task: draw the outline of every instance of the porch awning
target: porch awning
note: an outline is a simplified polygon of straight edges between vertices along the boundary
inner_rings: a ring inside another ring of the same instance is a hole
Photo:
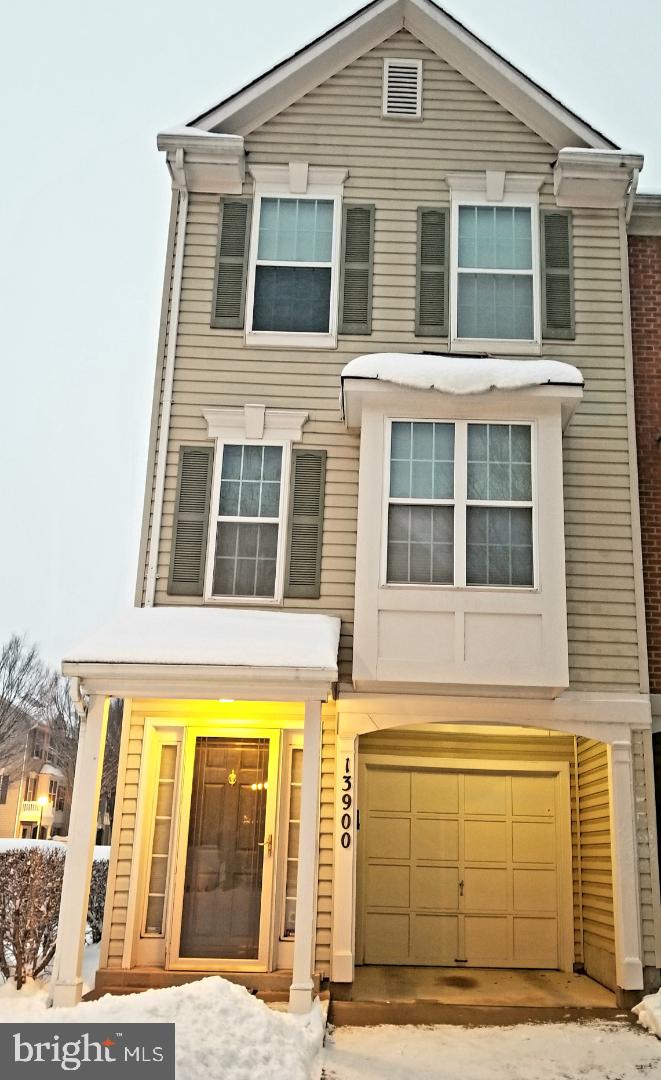
[[[266,695],[277,700],[325,699],[337,677],[337,657],[340,629],[340,618],[319,614],[264,610],[159,607],[130,609],[106,625],[99,627],[68,653],[62,664],[63,674],[81,679],[85,692],[127,696],[167,696],[192,698],[241,697],[247,700],[262,700]]]

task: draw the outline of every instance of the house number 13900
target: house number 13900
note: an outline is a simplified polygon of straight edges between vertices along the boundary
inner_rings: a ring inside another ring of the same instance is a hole
[[[341,826],[342,831],[340,838],[341,846],[346,849],[351,846],[351,834],[352,816],[351,811],[353,799],[352,794],[352,780],[350,766],[350,760],[348,757],[345,762],[345,769],[343,777],[341,800],[342,805]]]

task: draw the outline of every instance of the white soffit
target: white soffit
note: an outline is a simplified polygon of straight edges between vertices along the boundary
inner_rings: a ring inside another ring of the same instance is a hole
[[[431,0],[376,0],[217,105],[191,121],[202,129],[246,135],[399,30],[405,29],[557,149],[570,145],[583,145],[594,148],[614,148],[616,144],[593,128],[496,52]]]

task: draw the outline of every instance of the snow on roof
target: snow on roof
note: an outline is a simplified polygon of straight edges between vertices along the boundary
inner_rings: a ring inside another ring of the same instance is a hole
[[[0,856],[3,852],[15,850],[28,850],[32,848],[43,850],[53,850],[65,855],[67,850],[66,843],[68,837],[60,837],[49,840],[41,839],[7,838],[0,839]],[[96,845],[93,850],[93,861],[98,862],[104,862],[109,860],[110,854],[110,846],[104,845]]]
[[[546,359],[513,359],[441,354],[389,353],[373,353],[354,358],[342,370],[342,381],[352,378],[379,380],[410,388],[426,390],[430,389],[449,394],[475,394],[495,390],[509,390],[546,385],[566,385],[583,386],[584,380],[579,368],[559,361]]]
[[[293,612],[231,609],[157,607],[130,609],[108,624],[99,628],[66,654],[65,663],[92,663],[194,665],[236,667],[336,669],[340,627],[340,618],[325,615]]]
[[[45,763],[40,770],[41,775],[51,775],[57,777],[64,777],[64,772],[58,767],[50,763]]]

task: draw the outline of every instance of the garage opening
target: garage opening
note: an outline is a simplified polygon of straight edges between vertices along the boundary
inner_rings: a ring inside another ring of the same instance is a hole
[[[361,822],[358,837],[356,955],[358,964],[430,967],[536,969],[570,972],[584,970],[606,986],[615,987],[607,757],[605,745],[551,732],[526,729],[453,728],[448,725],[425,725],[411,729],[392,729],[362,736],[359,745],[359,799]]]

